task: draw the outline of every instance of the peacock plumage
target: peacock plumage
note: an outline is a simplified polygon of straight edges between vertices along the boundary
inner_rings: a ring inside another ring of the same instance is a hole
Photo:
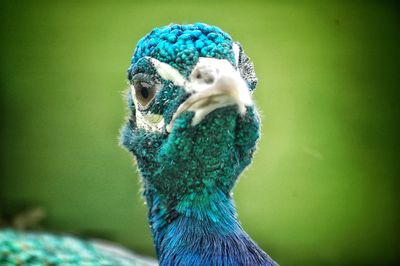
[[[0,231],[0,265],[9,266],[16,265],[37,266],[60,265],[85,265],[90,266],[95,265],[114,266],[118,265],[125,266],[153,266],[158,265],[156,261],[143,257],[137,255],[120,246],[103,241],[97,240],[91,240],[85,241],[70,235],[60,235],[40,232],[20,232],[10,229]]]
[[[148,207],[148,217],[159,265],[277,265],[246,233],[240,225],[231,192],[240,174],[251,162],[260,133],[260,122],[251,95],[258,84],[253,65],[238,42],[233,42],[231,36],[216,27],[199,23],[188,25],[171,25],[155,29],[138,42],[128,70],[128,78],[131,90],[126,94],[130,113],[126,124],[121,131],[121,144],[134,155],[140,173],[144,198]],[[98,242],[78,240],[72,236],[17,232],[12,230],[2,230],[0,234],[0,263],[12,265],[17,262],[29,265],[148,265],[152,263],[127,252]]]

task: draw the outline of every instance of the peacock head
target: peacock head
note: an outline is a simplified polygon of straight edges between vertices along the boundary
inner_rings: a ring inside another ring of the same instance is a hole
[[[238,42],[233,42],[230,36],[215,26],[198,23],[189,25],[171,25],[155,29],[139,41],[134,53],[128,72],[130,88],[127,97],[130,113],[128,120],[121,132],[121,144],[134,154],[142,178],[145,194],[156,193],[169,209],[182,210],[189,205],[193,206],[215,195],[229,195],[239,175],[251,161],[259,135],[259,119],[253,103],[251,95],[257,83],[253,65]],[[183,202],[183,206],[177,206]]]

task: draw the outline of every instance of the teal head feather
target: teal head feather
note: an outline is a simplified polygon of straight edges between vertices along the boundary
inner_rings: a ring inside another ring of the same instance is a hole
[[[252,241],[242,228],[238,220],[231,192],[240,174],[251,162],[260,133],[260,122],[251,95],[257,84],[257,79],[252,64],[239,43],[233,42],[231,36],[214,26],[199,23],[188,25],[171,25],[155,29],[139,41],[132,58],[128,73],[130,88],[127,98],[130,114],[127,122],[121,132],[121,144],[134,154],[140,173],[143,186],[143,193],[148,206],[150,224],[160,265],[275,265],[274,261]]]

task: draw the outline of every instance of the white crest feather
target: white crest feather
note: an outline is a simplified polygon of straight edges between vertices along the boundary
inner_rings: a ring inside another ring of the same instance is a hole
[[[232,49],[234,53],[234,55],[236,66],[238,66],[239,62],[240,46],[239,48],[238,42],[237,44],[236,42],[232,44]]]

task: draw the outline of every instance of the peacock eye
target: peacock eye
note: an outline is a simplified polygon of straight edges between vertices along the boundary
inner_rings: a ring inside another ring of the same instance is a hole
[[[134,92],[132,91],[138,102],[142,107],[146,107],[151,101],[154,97],[156,93],[156,87],[154,84],[150,84],[144,81],[139,80],[132,83]]]

